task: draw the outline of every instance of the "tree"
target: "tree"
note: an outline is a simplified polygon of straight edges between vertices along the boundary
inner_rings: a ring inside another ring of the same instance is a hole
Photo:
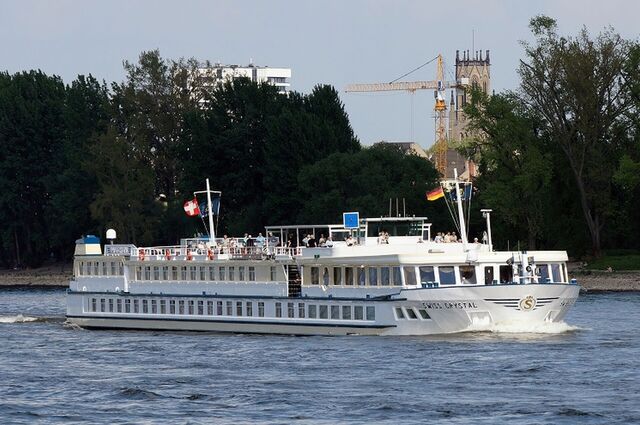
[[[638,79],[638,66],[629,67],[627,62],[632,45],[610,29],[601,33],[592,40],[585,28],[575,37],[562,37],[556,34],[556,21],[543,15],[531,19],[530,27],[536,39],[534,44],[524,43],[526,59],[520,62],[519,73],[521,78],[520,91],[521,99],[533,110],[537,111],[542,119],[542,129],[550,139],[560,147],[566,158],[576,186],[584,219],[590,235],[593,254],[599,257],[601,250],[601,233],[611,209],[611,187],[612,177],[620,150],[615,127],[633,106],[627,95],[631,84]]]

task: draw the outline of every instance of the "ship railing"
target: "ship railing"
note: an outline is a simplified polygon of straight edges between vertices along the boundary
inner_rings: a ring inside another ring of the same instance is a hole
[[[130,245],[127,255],[134,259],[141,261],[150,260],[160,261],[165,260],[187,260],[185,261],[197,260],[241,259],[250,260],[269,258],[276,256],[285,256],[292,257],[302,255],[301,247],[276,247],[270,246],[230,247],[221,246],[211,247],[166,246],[150,247],[140,248]]]

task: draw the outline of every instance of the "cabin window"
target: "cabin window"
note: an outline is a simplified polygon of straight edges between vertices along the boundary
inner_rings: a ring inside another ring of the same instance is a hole
[[[108,302],[109,308],[109,312],[113,312],[114,310],[114,301],[113,299],[109,299]]]
[[[157,281],[158,280],[160,279],[160,275],[159,268],[158,266],[154,266],[153,269],[153,279]]]
[[[264,307],[264,302],[258,302],[258,315],[259,317],[263,317],[265,316]]]
[[[374,267],[372,267],[368,269],[369,274],[369,285],[372,286],[377,286],[378,284],[378,269]]]
[[[197,278],[197,267],[195,266],[190,266],[190,279],[191,281],[195,281]]]
[[[150,303],[150,312],[153,314],[157,313],[157,301],[155,300],[151,300]]]
[[[548,282],[549,274],[548,264],[539,264],[537,267],[537,272],[538,278],[540,283],[546,283]]]
[[[160,314],[166,314],[166,300],[161,299],[159,303],[160,309]]]
[[[402,274],[401,267],[397,266],[396,266],[392,268],[393,272],[393,285],[397,286],[401,286],[402,284]]]
[[[226,267],[222,266],[220,267],[219,268],[219,279],[220,281],[224,281],[226,279],[225,274],[225,268]]]
[[[118,269],[119,275],[124,275],[124,264],[122,263],[118,263]]]
[[[328,309],[327,305],[320,305],[319,308],[319,318],[322,319],[327,319],[328,317]]]
[[[182,266],[181,269],[181,279],[182,281],[186,281],[187,279],[187,266]]]
[[[145,266],[144,269],[144,280],[148,281],[151,280],[151,266]]]
[[[243,266],[239,266],[238,269],[238,280],[241,281],[245,281],[245,267]]]
[[[415,267],[411,266],[406,266],[402,269],[404,269],[404,273],[405,285],[410,286],[416,285],[416,282]]]
[[[102,262],[102,274],[103,276],[107,276],[108,275],[107,270],[107,262]]]
[[[125,313],[130,313],[131,311],[131,304],[129,299],[126,299],[125,302]]]
[[[232,301],[227,301],[226,304],[226,315],[228,316],[232,316],[233,314],[233,305]]]
[[[253,303],[251,302],[246,302],[246,316],[250,316],[249,317],[253,316]]]
[[[410,320],[417,320],[417,316],[413,308],[406,308],[407,316]]]
[[[323,285],[327,286],[328,284],[329,286],[330,277],[329,273],[328,268],[325,267],[323,273]]]
[[[428,313],[425,309],[418,309],[419,313],[422,319],[426,319],[424,320],[430,319],[430,317]]]
[[[434,267],[432,266],[420,266],[419,269],[420,276],[420,280],[421,284],[425,284],[434,282],[436,281],[435,276]]]
[[[179,300],[178,303],[178,314],[183,315],[185,314],[185,304],[184,300]]]
[[[358,267],[357,270],[357,284],[360,286],[362,286],[366,285],[366,269],[363,267]]]
[[[287,317],[292,318],[294,317],[294,303],[287,303],[288,311]]]
[[[465,284],[475,284],[477,283],[476,278],[475,267],[466,265],[465,266],[461,266],[459,267],[461,278],[462,283]]]
[[[342,306],[342,319],[345,320],[351,320],[351,306]]]
[[[275,281],[277,276],[277,271],[275,266],[271,266],[270,269],[270,281]]]
[[[282,305],[280,302],[276,302],[275,305],[275,316],[279,318],[280,317],[282,317]]]
[[[248,280],[251,281],[255,281],[256,279],[255,267],[253,266],[249,266],[248,269]]]
[[[455,270],[453,266],[441,266],[438,269],[439,273],[440,285],[455,285]]]
[[[305,304],[303,303],[298,303],[298,317],[301,318],[305,318]]]
[[[169,303],[169,313],[171,314],[175,314],[176,312],[176,307],[175,300],[170,300]]]
[[[375,307],[373,306],[367,306],[366,309],[366,320],[374,321],[375,319]]]
[[[354,276],[353,269],[352,267],[346,267],[345,270],[345,284],[348,285],[353,285],[353,280]]]
[[[140,281],[141,279],[142,281],[142,270],[141,266],[136,266],[135,271],[136,280]]]
[[[511,265],[503,265],[499,266],[500,279],[500,283],[509,283],[513,281],[513,269]]]
[[[381,267],[380,272],[381,281],[381,285],[385,286],[389,286],[390,282],[390,272],[389,267]]]
[[[209,280],[214,281],[215,281],[215,267],[211,266],[209,266],[208,269]]]
[[[364,319],[363,312],[363,306],[354,306],[354,319],[357,320],[362,320]]]
[[[395,310],[395,312],[397,319],[405,319],[405,317],[402,308],[398,307],[396,307]]]
[[[308,317],[314,319],[317,317],[317,306],[315,305],[309,305],[308,310]]]
[[[163,266],[162,269],[162,280],[169,280],[169,267],[167,266]]]
[[[91,311],[96,312],[97,310],[97,300],[96,298],[92,298],[91,303]]]
[[[216,306],[216,313],[218,316],[222,316],[223,314],[223,302],[221,301],[217,301]]]
[[[332,305],[331,308],[331,319],[340,319],[340,306],[334,305]]]
[[[214,302],[210,300],[208,301],[207,302],[207,315],[212,316],[214,315]]]
[[[138,299],[134,299],[133,302],[133,313],[139,313],[140,309],[139,308],[139,301]]]
[[[94,272],[93,274],[97,276],[99,273],[99,262],[95,261],[97,262],[94,262]]]
[[[484,277],[485,285],[490,285],[493,283],[494,277],[494,267],[492,266],[486,266],[484,269]]]
[[[207,271],[206,267],[202,266],[199,267],[200,276],[200,280],[203,281],[207,280]]]
[[[172,266],[171,271],[172,279],[173,281],[177,281],[178,279],[178,267],[176,266]]]
[[[551,264],[551,268],[553,280],[554,284],[555,283],[561,282],[562,280],[560,269],[560,265],[558,264]]]
[[[238,316],[242,316],[243,314],[243,302],[239,301],[237,301],[236,304],[236,315]]]
[[[200,315],[204,315],[204,301],[202,300],[198,300],[198,307],[197,314]]]
[[[229,266],[228,269],[228,280],[230,281],[234,281],[235,279],[235,267],[233,266]]]
[[[340,267],[334,267],[333,269],[334,277],[333,284],[336,285],[342,285],[342,268]]]
[[[319,285],[319,268],[317,267],[313,267],[313,265],[310,269],[311,283],[313,285]]]
[[[193,300],[189,300],[188,303],[188,314],[190,315],[194,315],[195,313],[195,301]]]
[[[115,275],[117,274],[116,263],[117,262],[111,262],[110,265],[111,271],[111,275]]]

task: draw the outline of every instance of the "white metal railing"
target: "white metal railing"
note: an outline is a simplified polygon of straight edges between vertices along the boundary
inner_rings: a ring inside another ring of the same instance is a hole
[[[301,255],[302,251],[301,247],[244,246],[227,247],[223,246],[207,247],[169,246],[145,247],[137,247],[133,245],[105,245],[105,256],[126,256],[140,261],[151,260],[159,261],[164,260],[168,261],[173,260],[213,260],[222,258],[229,259],[259,259],[276,255],[280,256],[284,255],[292,257]]]

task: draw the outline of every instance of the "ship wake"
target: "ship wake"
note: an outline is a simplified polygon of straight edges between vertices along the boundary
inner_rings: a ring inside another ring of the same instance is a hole
[[[577,326],[573,326],[563,321],[557,322],[530,323],[519,321],[494,323],[487,320],[474,320],[464,332],[487,332],[505,334],[561,334],[579,331],[584,329]]]

